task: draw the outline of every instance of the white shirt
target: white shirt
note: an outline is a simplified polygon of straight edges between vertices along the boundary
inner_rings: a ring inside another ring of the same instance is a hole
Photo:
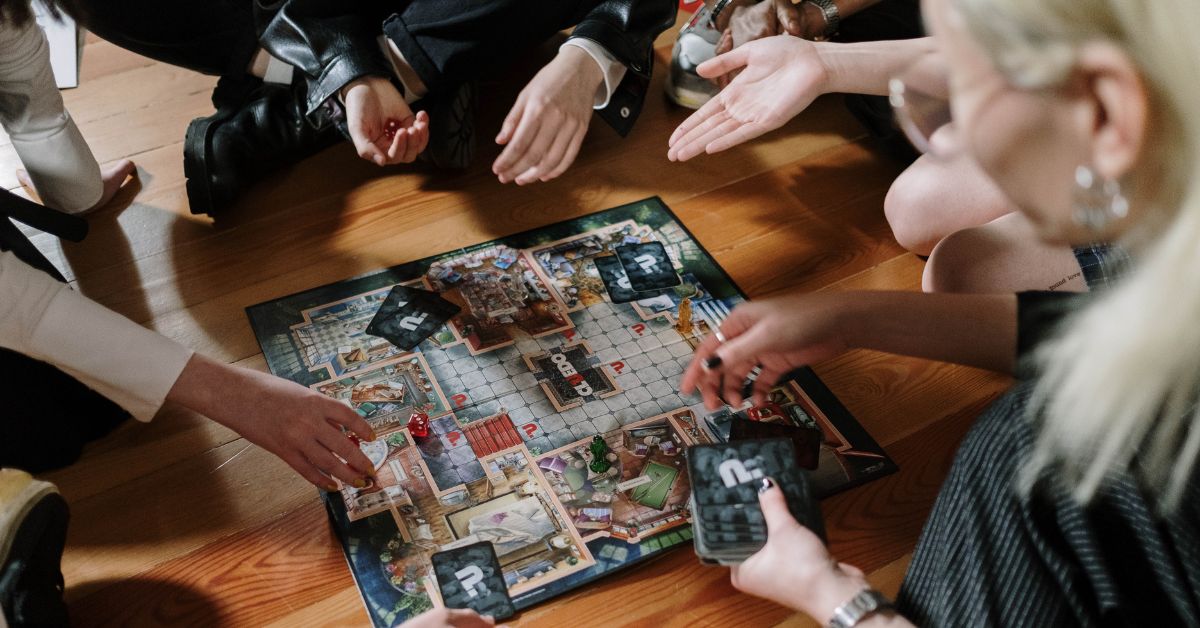
[[[156,414],[193,352],[121,316],[80,295],[52,277],[25,264],[10,252],[0,253],[0,346],[54,365],[126,409],[139,420],[148,421]],[[41,29],[31,21],[26,26],[0,25],[0,122],[9,134],[21,160],[46,204],[67,211],[80,211],[94,206],[102,194],[99,166],[64,107],[53,78],[46,41]]]
[[[40,27],[31,20],[24,25],[0,24],[0,122],[10,137],[17,153],[46,206],[70,213],[81,212],[95,205],[103,193],[100,169],[85,141],[65,108],[54,79],[46,39]]]
[[[573,46],[583,49],[598,64],[604,76],[604,82],[597,90],[594,100],[593,110],[601,110],[608,106],[611,97],[617,87],[623,79],[627,68],[620,62],[605,48],[595,41],[581,37],[568,39],[560,48],[560,52],[563,46]]]

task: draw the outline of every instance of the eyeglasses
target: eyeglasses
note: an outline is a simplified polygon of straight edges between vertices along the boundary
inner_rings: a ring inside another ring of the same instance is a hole
[[[957,154],[960,145],[956,137],[950,102],[949,75],[945,62],[940,54],[929,54],[889,81],[889,100],[901,129],[916,148],[921,152],[940,159],[947,159]]]

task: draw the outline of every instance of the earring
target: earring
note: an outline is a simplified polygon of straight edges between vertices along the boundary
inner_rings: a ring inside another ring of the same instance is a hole
[[[1072,219],[1077,224],[1095,232],[1101,231],[1113,221],[1126,217],[1129,209],[1129,203],[1122,191],[1120,183],[1114,180],[1102,178],[1090,167],[1081,165],[1076,169]]]

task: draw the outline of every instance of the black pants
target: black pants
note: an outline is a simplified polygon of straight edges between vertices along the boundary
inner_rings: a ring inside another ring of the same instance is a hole
[[[129,416],[123,409],[57,368],[13,351],[0,348],[0,467],[14,467],[36,472],[62,467],[76,460],[85,444],[109,432]],[[10,217],[16,217],[34,226],[73,240],[80,240],[86,233],[86,223],[32,203],[0,188],[0,251],[10,251],[24,262],[62,281],[62,277],[11,221]]]
[[[602,0],[495,0],[487,2],[476,0],[434,0],[400,3],[403,7],[384,21],[382,30],[397,47],[432,93],[470,80],[511,63],[531,48],[550,38],[556,33],[579,23]]]
[[[152,59],[211,75],[239,76],[244,74],[258,46],[251,0],[211,0],[203,2],[147,0],[82,0],[78,3],[82,13],[78,17],[81,23],[100,37],[116,45]]]
[[[505,65],[537,44],[582,20],[602,0],[395,0],[394,11],[376,14],[380,21],[380,34],[386,34],[397,46],[431,92],[480,77],[483,72]],[[238,76],[244,74],[258,46],[256,15],[249,0],[211,0],[207,2],[164,2],[153,0],[82,0],[81,22],[96,35],[121,47],[156,60],[211,75]]]

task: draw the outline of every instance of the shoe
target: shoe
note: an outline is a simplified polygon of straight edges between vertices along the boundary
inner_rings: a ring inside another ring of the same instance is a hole
[[[61,570],[61,559],[65,543],[69,515],[66,503],[52,484],[34,479],[25,472],[12,469],[0,469],[0,605],[3,611],[3,619],[13,628],[28,626],[65,626],[69,624],[66,604],[63,599],[64,582]]]
[[[214,91],[213,100],[218,112],[210,116],[193,120],[188,126],[184,147],[184,165],[187,192],[192,213],[214,215],[227,208],[252,185],[283,167],[297,162],[339,141],[341,137],[333,124],[313,125],[305,115],[305,85],[302,79],[290,85],[267,83],[251,77],[222,77]]]
[[[719,88],[711,81],[699,76],[696,69],[699,65],[715,56],[715,49],[721,33],[711,26],[708,7],[702,6],[683,26],[673,48],[670,68],[665,85],[666,92],[671,101],[681,106],[693,109],[698,109],[718,92]]]
[[[414,110],[425,110],[429,114],[430,136],[428,147],[419,155],[418,159],[443,169],[465,169],[471,164],[475,150],[475,112],[477,101],[477,87],[474,81],[461,84],[458,88],[443,94],[426,97],[414,103]]]

